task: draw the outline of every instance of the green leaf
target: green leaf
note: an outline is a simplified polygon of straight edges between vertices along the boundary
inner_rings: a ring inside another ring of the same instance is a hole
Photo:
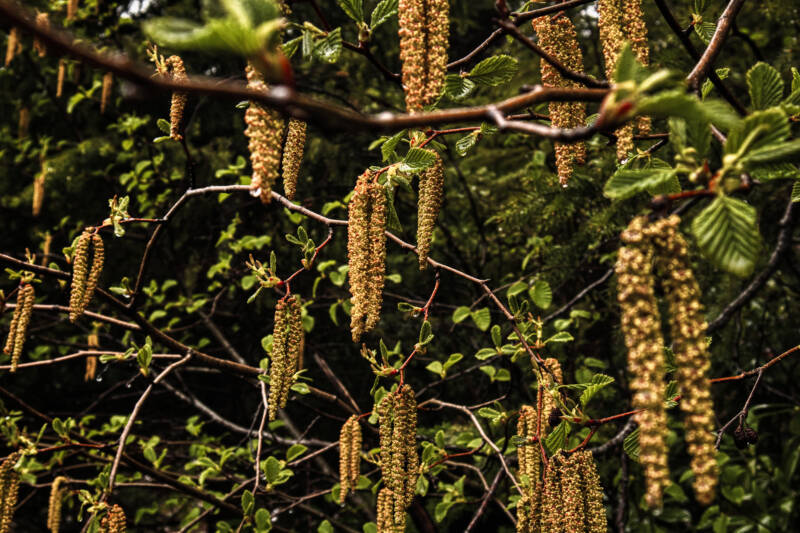
[[[422,345],[428,344],[433,338],[432,329],[430,322],[426,319],[422,324],[419,334],[419,343]]]
[[[382,0],[375,7],[371,14],[370,27],[373,30],[382,24],[386,22],[397,13],[398,7],[398,0]]]
[[[482,331],[486,331],[491,324],[491,315],[489,309],[485,307],[471,312],[471,316],[476,326]]]
[[[363,0],[337,0],[337,3],[342,10],[352,19],[357,22],[364,22],[363,7]]]
[[[471,315],[471,311],[468,307],[464,306],[460,306],[453,312],[452,317],[453,322],[457,324],[461,322]]]
[[[501,419],[502,413],[493,408],[487,407],[481,407],[477,412],[478,416],[489,419],[494,420]]]
[[[454,353],[449,356],[447,361],[443,364],[443,370],[445,373],[454,365],[463,359],[463,354],[459,353]]]
[[[761,165],[769,163],[777,163],[797,161],[800,157],[800,139],[796,139],[791,141],[773,144],[754,150],[749,150],[741,160],[742,164],[753,165]]]
[[[436,156],[434,152],[428,149],[411,147],[405,157],[401,166],[401,170],[408,172],[418,172],[432,165],[436,160]]]
[[[609,198],[619,200],[623,200],[631,197],[641,192],[654,190],[669,184],[675,180],[676,176],[676,171],[671,168],[661,168],[631,169],[621,168],[615,172],[612,176],[606,183],[604,189],[604,195]]]
[[[561,449],[565,446],[569,432],[569,423],[562,420],[545,439],[544,444],[548,452],[552,454]]]
[[[584,408],[598,391],[615,381],[612,377],[602,374],[596,374],[592,376],[592,380],[580,396],[580,403]]]
[[[529,290],[529,295],[534,304],[541,309],[545,310],[550,307],[552,300],[552,291],[548,283],[543,280],[537,280]]]
[[[546,344],[552,342],[559,343],[571,342],[574,338],[570,333],[565,331],[561,331],[552,336],[543,342]]]
[[[274,457],[270,456],[265,460],[264,465],[264,474],[265,478],[268,483],[273,483],[278,480],[281,469],[280,461]]]
[[[397,233],[402,233],[402,228],[394,203],[394,189],[389,187],[384,187],[384,192],[387,200],[386,203],[387,213],[386,220],[387,218],[386,227],[389,231]]]
[[[252,511],[254,506],[254,497],[250,491],[243,491],[241,499],[241,506],[245,515],[249,515]]]
[[[672,116],[677,116],[689,119],[696,119],[699,117],[706,117],[700,102],[695,95],[687,93],[681,89],[660,92],[652,96],[642,98],[636,107],[636,113],[640,115],[647,115],[666,118]]]
[[[734,154],[740,151],[746,140],[747,144],[746,150],[751,151],[784,141],[790,136],[790,127],[788,118],[780,108],[772,108],[767,110],[754,112],[744,120],[731,129],[724,147],[725,154]]]
[[[314,46],[314,56],[321,60],[330,63],[335,63],[338,61],[342,48],[341,28],[336,28],[328,33],[328,35],[316,42]]]
[[[301,444],[294,444],[287,450],[286,454],[286,458],[287,462],[290,462],[306,452],[308,448]]]
[[[317,529],[317,533],[334,533],[334,529],[331,523],[326,519],[321,522]]]
[[[440,376],[440,377],[444,377],[444,371],[442,363],[439,361],[433,361],[424,368],[429,371]]]
[[[260,508],[255,514],[255,523],[258,533],[268,532],[272,527],[271,522],[271,517],[268,511],[264,508]]]
[[[471,81],[478,85],[491,86],[497,86],[509,82],[514,76],[519,68],[517,59],[507,55],[497,55],[483,60],[473,67],[468,76]]]
[[[747,72],[746,76],[751,103],[751,107],[755,110],[761,110],[778,105],[783,98],[784,84],[779,72],[771,66],[763,62],[759,62]]]
[[[791,198],[793,202],[797,202],[800,201],[800,181],[795,181],[794,185],[793,186],[791,194]]]
[[[636,462],[639,462],[639,435],[640,431],[638,427],[624,439],[623,445],[623,449],[630,459]]]
[[[698,37],[702,40],[704,44],[708,45],[716,29],[716,23],[708,21],[704,21],[698,24],[694,24],[694,30]]]
[[[455,146],[457,153],[462,157],[466,155],[473,146],[477,143],[479,132],[475,131],[470,133],[463,137],[457,140]]]
[[[499,348],[502,344],[501,329],[499,325],[493,325],[490,332],[494,345]]]
[[[625,42],[617,57],[617,62],[614,75],[614,81],[618,83],[631,80],[640,81],[646,73],[641,65],[637,60],[633,52],[629,42]]]
[[[398,132],[391,137],[386,140],[381,146],[382,161],[388,161],[394,153],[397,145],[403,138],[405,135],[407,130],[404,129]]]
[[[495,349],[489,348],[483,348],[476,352],[475,357],[479,360],[485,360],[496,355],[498,353]]]
[[[466,77],[463,77],[457,74],[450,74],[446,76],[444,86],[444,94],[448,96],[451,100],[459,101],[469,96],[473,92],[476,87],[476,83]]]
[[[719,196],[695,218],[692,224],[692,231],[704,256],[718,267],[739,276],[746,277],[752,273],[760,250],[760,236],[757,224],[756,210],[741,200],[725,196]]]

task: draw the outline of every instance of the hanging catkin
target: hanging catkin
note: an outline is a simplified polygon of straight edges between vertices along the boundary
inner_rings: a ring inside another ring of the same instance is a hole
[[[630,43],[637,60],[644,66],[649,66],[649,56],[648,33],[642,8],[641,0],[621,0],[622,4],[622,18],[624,30],[624,34]],[[638,116],[636,120],[637,129],[639,134],[649,134],[651,129],[651,124],[650,117],[646,116]]]
[[[62,58],[58,61],[57,78],[56,98],[60,98],[63,94],[63,89],[66,71],[66,61]]]
[[[446,72],[449,31],[449,0],[400,0],[398,7],[399,35],[400,39],[400,57],[402,64],[402,81],[405,92],[406,106],[409,112],[418,111],[435,101],[442,89]]]
[[[564,508],[562,498],[561,476],[563,464],[563,458],[559,453],[551,457],[546,469],[545,468],[541,498],[541,519],[540,526],[542,532],[558,532],[565,531],[565,523]]]
[[[75,19],[77,13],[78,7],[78,0],[67,0],[67,5],[66,20],[71,21]]]
[[[385,486],[390,492],[392,500],[391,525],[393,529],[387,527],[379,531],[404,531],[406,520],[406,511],[413,498],[419,473],[419,457],[416,449],[417,409],[414,392],[409,385],[405,384],[394,393],[386,394],[376,408],[379,418],[380,454],[380,465]],[[379,501],[379,514],[381,510],[381,502]]]
[[[680,219],[676,214],[651,225],[648,231],[652,236],[656,249],[655,268],[662,280],[666,300],[669,307],[669,321],[672,343],[677,365],[676,377],[680,387],[681,397],[680,406],[685,418],[684,422],[688,450],[694,475],[694,487],[697,500],[706,505],[713,501],[717,482],[717,466],[715,457],[713,407],[709,382],[710,360],[706,340],[706,323],[703,316],[703,307],[700,301],[701,291],[692,271],[686,242],[678,230]]]
[[[374,173],[368,169],[359,177],[349,205],[348,246],[349,275],[352,307],[351,312],[351,329],[353,341],[357,342],[363,333],[374,328],[379,321],[385,275],[386,238],[385,234],[386,220],[386,198],[383,186],[373,181]]]
[[[4,353],[11,356],[11,366],[10,371],[15,373],[23,349],[32,312],[35,299],[35,292],[32,283],[22,283],[18,289],[16,306],[13,313],[8,336],[4,349]]]
[[[95,379],[98,357],[93,355],[86,357],[84,380],[87,382]],[[99,336],[96,329],[88,335],[87,343],[90,349],[95,349],[99,348]]]
[[[125,533],[126,529],[126,518],[123,510],[119,505],[115,504],[110,509],[101,521],[100,526],[99,533]]]
[[[45,184],[48,171],[48,167],[46,157],[46,148],[42,150],[40,157],[40,172],[34,177],[32,206],[32,215],[37,218],[41,212],[45,193]]]
[[[294,374],[297,370],[302,344],[302,327],[301,306],[296,296],[288,296],[287,298],[279,300],[276,306],[274,322],[272,351],[270,361],[270,374],[269,407],[268,413],[270,422],[275,419],[278,409],[286,406],[290,389],[293,383]]]
[[[284,121],[278,112],[270,110],[255,102],[251,102],[245,114],[246,129],[244,134],[250,139],[248,143],[252,169],[251,187],[254,193],[258,193],[262,202],[267,205],[271,200],[272,187],[278,176],[281,157],[281,143],[283,135]],[[252,65],[248,65],[246,71],[248,82],[248,88],[255,91],[263,92],[267,90],[267,86],[261,75]]]
[[[180,128],[187,99],[187,93],[180,91],[176,91],[172,93],[170,111],[170,138],[174,140],[180,141],[182,137]],[[178,82],[183,82],[188,80],[183,62],[178,55],[173,55],[165,60],[165,66],[172,80]]]
[[[435,162],[420,174],[419,185],[418,210],[417,245],[419,264],[420,270],[426,269],[433,230],[441,207],[443,198],[444,172],[442,160],[437,152],[431,151],[435,156]]]
[[[68,478],[61,476],[56,477],[51,486],[51,490],[49,500],[47,526],[51,533],[58,533],[60,528],[61,520],[62,499],[65,491],[62,485],[67,481]]]
[[[300,166],[304,151],[306,136],[306,123],[302,121],[293,118],[289,120],[288,130],[283,152],[282,165],[282,176],[285,196],[292,201],[295,198]]]
[[[546,368],[540,368],[542,378],[542,382],[538,388],[537,397],[537,404],[542,406],[541,426],[539,430],[539,437],[544,440],[549,432],[549,421],[551,416],[560,422],[560,411],[553,394],[559,394],[558,390],[558,386],[563,384],[563,376],[561,367],[557,359],[553,358],[548,358],[543,361]]]
[[[14,509],[17,503],[19,484],[20,480],[19,475],[14,469],[21,456],[21,452],[17,451],[7,456],[0,466],[0,533],[9,533],[13,516]]]
[[[28,136],[30,121],[30,109],[27,107],[21,107],[19,111],[18,128],[18,137],[21,139]]]
[[[73,272],[70,297],[70,321],[75,322],[84,313],[91,301],[103,269],[104,259],[104,244],[99,234],[86,229],[78,239],[73,256]],[[91,250],[92,256],[91,266],[89,266],[89,256]]]
[[[647,222],[645,217],[636,217],[622,234],[622,241],[628,245],[620,249],[616,266],[618,295],[621,310],[622,330],[628,350],[628,367],[631,378],[632,402],[634,409],[644,409],[634,416],[640,427],[640,461],[644,468],[647,485],[646,500],[650,507],[660,507],[663,489],[669,484],[666,437],[667,428],[664,401],[665,386],[663,380],[665,367],[660,317],[654,293],[654,276],[652,271],[653,245],[644,230]]]
[[[19,36],[19,28],[16,27],[12,27],[9,32],[4,66],[8,67],[15,57],[22,49]]]
[[[548,15],[532,20],[533,27],[538,36],[540,46],[550,55],[572,70],[578,72],[584,72],[582,51],[578,42],[574,25],[563,12],[552,17]],[[556,165],[560,184],[565,187],[573,173],[574,166],[584,164],[586,159],[586,147],[583,141],[571,144],[555,142]],[[586,105],[582,102],[550,102],[549,107],[549,116],[553,127],[568,129],[584,126],[586,119]],[[540,60],[543,86],[549,87],[572,88],[581,86],[578,83],[564,78],[548,61]]]
[[[615,73],[618,55],[626,38],[624,32],[624,23],[620,0],[598,0],[597,6],[598,16],[598,29],[603,51],[606,76],[609,80],[613,79]],[[629,152],[634,149],[633,138],[633,123],[628,123],[615,130],[616,138],[617,156],[619,160],[624,160]]]
[[[104,74],[102,81],[101,98],[101,103],[100,112],[104,113],[110,101],[112,93],[113,79],[113,73],[109,72]]]
[[[540,476],[541,464],[540,445],[537,439],[537,412],[535,407],[525,405],[520,408],[517,429],[517,435],[525,439],[526,443],[517,447],[517,452],[519,471],[519,475],[523,489],[522,497],[517,503],[517,533],[526,533],[539,532],[540,510],[541,501],[540,496],[541,487]]]
[[[44,30],[48,30],[50,27],[50,23],[48,13],[44,12],[39,12],[36,16],[35,22],[38,27]],[[45,44],[36,36],[34,35],[33,46],[39,57],[45,57],[47,53],[47,49]]]
[[[359,417],[353,414],[345,423],[340,431],[339,446],[340,490],[340,503],[344,503],[346,497],[349,492],[354,492],[357,485],[360,473],[360,457],[362,438],[361,428],[359,422]]]

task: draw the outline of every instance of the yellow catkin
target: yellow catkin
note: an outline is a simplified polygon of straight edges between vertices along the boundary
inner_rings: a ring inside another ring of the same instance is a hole
[[[249,140],[249,147],[252,170],[251,187],[254,193],[259,195],[265,205],[270,202],[272,188],[278,176],[281,157],[281,144],[284,127],[284,121],[278,112],[266,108],[255,102],[251,102],[245,114],[245,121],[246,125],[245,134]],[[262,92],[267,90],[267,86],[262,77],[255,68],[248,64],[246,71],[249,89]]]
[[[16,306],[13,313],[8,336],[4,349],[4,353],[11,356],[11,365],[10,372],[15,372],[25,344],[28,326],[31,318],[35,297],[35,291],[31,283],[23,283],[18,289]]]
[[[14,469],[21,456],[21,452],[17,451],[7,456],[0,466],[0,533],[9,533],[12,521],[15,506],[17,502],[19,485],[19,475]]]
[[[45,12],[39,12],[36,17],[35,22],[38,27],[47,31],[50,27],[49,15]],[[47,49],[46,46],[38,37],[34,36],[33,46],[39,57],[45,57],[47,53]]]
[[[377,498],[377,529],[378,533],[396,533],[398,530],[394,522],[394,499],[391,491],[387,487],[380,488]]]
[[[306,137],[306,123],[300,120],[294,119],[290,119],[288,126],[287,136],[284,147],[282,161],[282,175],[284,191],[287,198],[291,200],[295,198],[300,166],[303,156]]]
[[[537,413],[535,407],[525,405],[520,408],[517,429],[518,436],[527,440],[526,444],[518,446],[517,451],[519,474],[522,483],[523,493],[517,504],[517,533],[540,533],[539,522],[540,500],[539,493],[541,489],[540,475],[541,463],[539,443],[536,439],[537,433]]]
[[[75,322],[83,312],[82,304],[86,287],[86,282],[88,274],[88,263],[89,249],[91,242],[91,231],[86,228],[79,238],[76,244],[72,259],[73,267],[73,271],[70,296],[70,311],[69,318],[71,322]]]
[[[551,413],[558,408],[556,401],[552,394],[559,394],[557,386],[563,383],[563,379],[562,370],[557,359],[553,358],[548,358],[544,360],[544,365],[548,370],[541,368],[543,382],[538,389],[538,396],[541,397],[541,403],[537,398],[537,402],[542,405],[542,411],[540,433],[540,438],[544,439],[550,431],[548,421]]]
[[[19,34],[19,28],[16,27],[12,27],[9,32],[4,66],[8,67],[15,57],[21,50],[21,46]]]
[[[126,529],[126,518],[123,510],[119,505],[115,504],[110,509],[101,521],[99,533],[125,533]]]
[[[48,170],[47,161],[45,155],[45,151],[43,150],[40,156],[40,172],[34,177],[32,206],[32,216],[37,217],[40,215],[45,194],[45,187]]]
[[[362,439],[361,429],[357,415],[352,415],[345,423],[341,429],[339,443],[340,473],[340,503],[344,503],[346,496],[348,492],[354,492],[357,485],[360,474],[360,455]]]
[[[449,39],[449,0],[400,0],[398,7],[399,35],[400,39],[400,57],[402,64],[402,81],[405,91],[406,107],[409,112],[418,111],[435,101],[442,89],[446,72],[448,39]]]
[[[270,422],[275,419],[278,409],[286,406],[289,393],[298,364],[299,352],[302,348],[302,328],[301,307],[299,302],[295,296],[291,296],[278,301],[276,306],[274,322],[272,352],[270,360],[270,375],[269,408],[268,413]]]
[[[23,138],[28,136],[30,121],[31,117],[30,113],[30,109],[27,107],[21,107],[19,111],[18,128],[18,137]]]
[[[585,527],[586,533],[606,533],[608,529],[607,519],[603,502],[603,491],[592,454],[585,450],[580,450],[573,455],[577,462],[582,482],[582,486],[584,505]]]
[[[78,6],[78,0],[67,0],[67,6],[66,21],[70,21],[74,20],[77,14]]]
[[[104,74],[102,81],[101,98],[101,105],[100,109],[101,113],[105,113],[105,111],[110,101],[112,93],[113,79],[113,73],[109,72]]]
[[[426,169],[421,173],[419,183],[418,209],[417,242],[418,257],[420,270],[427,268],[427,260],[430,250],[432,233],[443,201],[444,171],[441,157],[434,151],[436,158],[432,166]]]
[[[561,501],[564,525],[564,531],[584,532],[586,523],[584,493],[583,481],[581,475],[581,467],[578,459],[574,453],[565,459],[563,463],[561,475]]]
[[[170,111],[170,139],[181,141],[182,137],[180,128],[187,99],[186,92],[176,91],[172,93]],[[170,73],[171,79],[177,82],[182,82],[188,80],[183,62],[179,56],[173,55],[166,59],[165,64]]]
[[[670,483],[667,463],[666,426],[666,413],[663,400],[665,389],[663,378],[665,369],[660,317],[654,293],[654,276],[652,271],[653,245],[645,233],[647,222],[646,217],[636,217],[622,234],[622,240],[627,245],[620,249],[616,266],[618,295],[621,311],[622,330],[628,351],[628,369],[631,376],[630,386],[633,394],[632,403],[634,409],[644,409],[634,416],[640,427],[640,461],[644,469],[647,484],[646,499],[649,506],[658,508],[661,504],[663,489]]]
[[[386,206],[387,200],[384,187],[376,183],[372,183],[370,187],[371,210],[369,224],[370,263],[369,270],[369,289],[367,301],[367,314],[365,322],[365,331],[371,331],[379,321],[383,298],[383,291],[385,280],[386,248]]]
[[[98,357],[96,356],[88,356],[86,359],[84,379],[87,382],[95,379],[97,367]],[[90,349],[95,349],[99,348],[99,336],[96,330],[88,335],[87,343]]]
[[[558,532],[565,531],[565,521],[564,508],[562,498],[561,472],[563,458],[559,455],[555,455],[551,457],[545,472],[541,497],[541,519],[540,526],[542,532]]]
[[[565,14],[561,13],[553,17],[548,15],[532,20],[533,27],[538,36],[540,46],[549,54],[573,71],[583,72],[584,68],[582,54],[573,23]],[[584,164],[586,159],[586,147],[583,141],[572,144],[555,142],[556,163],[560,184],[565,187],[573,173],[574,166]],[[568,129],[584,126],[586,119],[586,105],[582,102],[552,102],[548,105],[552,127]],[[542,84],[547,87],[563,87],[567,88],[580,87],[578,83],[565,78],[547,61],[541,60]]]
[[[603,51],[606,76],[609,80],[613,78],[619,53],[626,39],[624,21],[620,0],[598,0],[597,5],[598,17],[598,29]],[[633,126],[631,122],[617,129],[615,133],[617,138],[617,158],[623,161],[634,147],[633,140]]]
[[[47,526],[51,533],[58,533],[61,522],[61,512],[63,495],[65,491],[64,487],[62,486],[68,479],[62,476],[56,477],[51,486],[51,490],[49,500]]]
[[[63,94],[63,90],[66,71],[66,62],[63,58],[59,59],[57,73],[57,80],[56,97],[61,98]]]
[[[47,232],[45,235],[44,241],[42,247],[42,265],[46,266],[49,258],[52,244],[53,237],[51,233]]]
[[[714,435],[713,403],[710,388],[710,356],[705,338],[707,326],[704,317],[700,288],[692,271],[687,243],[678,230],[680,218],[674,215],[652,224],[649,230],[656,247],[656,270],[661,278],[670,313],[669,320],[672,344],[677,364],[676,378],[680,386],[681,399],[680,404],[684,417],[687,445],[694,477],[694,487],[697,500],[706,505],[713,501],[717,482],[717,468]]]
[[[626,38],[631,44],[632,49],[638,61],[644,66],[649,66],[649,56],[648,33],[642,8],[641,0],[621,0],[622,18]],[[639,134],[649,134],[651,129],[651,124],[650,117],[644,116],[639,116],[636,120],[637,129]]]

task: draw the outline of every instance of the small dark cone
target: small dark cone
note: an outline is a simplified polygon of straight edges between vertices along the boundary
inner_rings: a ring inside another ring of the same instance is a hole
[[[759,438],[758,434],[754,429],[750,428],[744,428],[744,437],[748,445],[749,444],[756,444]]]
[[[746,429],[740,426],[741,427],[737,427],[733,434],[735,446],[739,449],[745,449],[749,443],[746,434]]]
[[[555,428],[561,421],[561,416],[562,414],[559,408],[551,410],[551,411],[548,417],[548,423],[551,428]]]

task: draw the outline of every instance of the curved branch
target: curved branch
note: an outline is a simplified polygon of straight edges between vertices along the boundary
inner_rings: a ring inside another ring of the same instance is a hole
[[[688,83],[693,89],[698,90],[700,84],[712,68],[715,60],[721,51],[733,23],[745,0],[731,0],[717,21],[716,30],[707,47],[692,71],[687,78]]]

